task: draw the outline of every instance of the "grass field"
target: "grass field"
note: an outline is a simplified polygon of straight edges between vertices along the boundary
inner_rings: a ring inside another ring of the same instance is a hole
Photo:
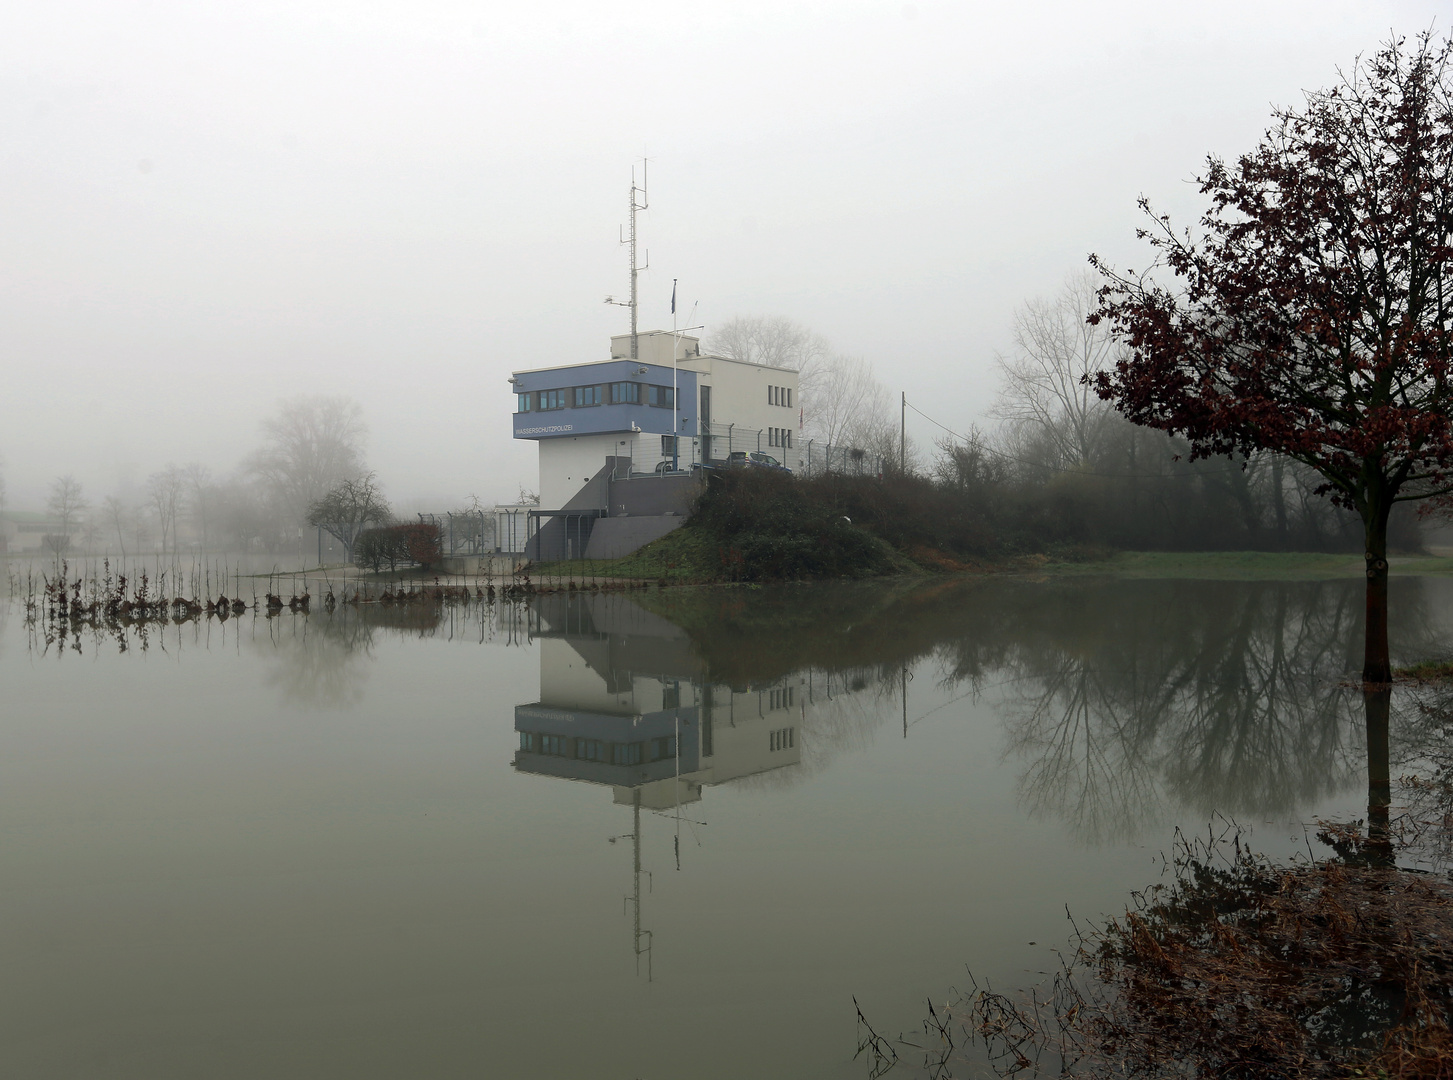
[[[1081,562],[1045,561],[1037,565],[1025,565],[1026,572],[1058,576],[1106,575],[1143,578],[1215,579],[1238,580],[1314,580],[1364,576],[1364,560],[1358,555],[1315,553],[1232,552],[1124,552],[1104,560]],[[1411,576],[1453,574],[1453,557],[1408,555],[1389,558],[1391,574]]]

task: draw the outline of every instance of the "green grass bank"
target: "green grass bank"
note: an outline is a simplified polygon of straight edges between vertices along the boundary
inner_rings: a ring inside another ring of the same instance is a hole
[[[533,566],[532,574],[585,580],[596,578],[649,580],[672,584],[844,579],[950,573],[1246,580],[1323,580],[1363,576],[1363,559],[1356,553],[1240,551],[1113,551],[1064,540],[1004,536],[987,525],[985,508],[976,501],[915,478],[823,477],[803,481],[782,473],[748,470],[713,473],[691,517],[678,529],[623,559],[578,560]],[[1394,575],[1453,574],[1453,558],[1402,554],[1390,560]]]

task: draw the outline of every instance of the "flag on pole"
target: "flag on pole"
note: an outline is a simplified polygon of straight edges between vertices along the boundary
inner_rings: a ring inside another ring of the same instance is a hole
[[[676,287],[677,279],[673,279],[673,289],[671,299],[671,314],[676,315]]]

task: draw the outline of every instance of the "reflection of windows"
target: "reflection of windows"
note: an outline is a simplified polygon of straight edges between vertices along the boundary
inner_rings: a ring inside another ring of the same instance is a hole
[[[576,757],[583,760],[594,761],[602,761],[604,756],[602,743],[598,740],[580,738],[576,740]]]
[[[640,385],[632,382],[612,383],[610,387],[611,395],[612,404],[629,403],[640,403]]]
[[[518,406],[517,411],[521,413],[525,413],[533,411],[534,394],[530,392],[517,394]]]
[[[590,386],[588,387],[578,387],[574,389],[574,407],[581,407],[598,405],[602,404],[602,386]]]
[[[769,710],[774,710],[791,708],[794,703],[794,688],[788,687],[769,691]]]
[[[772,731],[770,735],[770,751],[773,752],[793,748],[795,744],[795,729],[789,727]]]
[[[566,406],[566,390],[549,390],[539,392],[539,411],[562,409]]]
[[[640,763],[642,759],[642,744],[637,743],[611,745],[611,763],[617,765],[635,765]]]
[[[663,703],[662,707],[665,711],[679,708],[680,704],[680,690],[679,685],[671,685],[663,688]]]

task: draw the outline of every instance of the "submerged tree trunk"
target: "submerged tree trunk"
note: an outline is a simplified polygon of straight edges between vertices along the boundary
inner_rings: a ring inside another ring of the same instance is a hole
[[[1366,605],[1364,666],[1362,675],[1364,683],[1385,684],[1392,681],[1388,635],[1388,590],[1387,525],[1390,507],[1373,504],[1365,520],[1366,550]]]
[[[1385,685],[1381,688],[1364,690],[1368,767],[1368,856],[1375,865],[1393,865],[1389,815],[1391,800],[1389,730],[1391,687]]]

